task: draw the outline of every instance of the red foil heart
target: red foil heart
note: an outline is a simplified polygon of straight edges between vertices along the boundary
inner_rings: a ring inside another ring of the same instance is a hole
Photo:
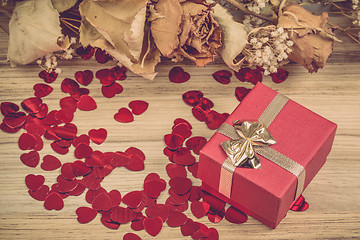
[[[244,87],[237,87],[235,90],[235,96],[237,99],[237,100],[241,102],[245,97],[251,90],[252,89],[248,89]]]
[[[115,70],[113,69],[100,69],[102,70],[98,70],[95,75],[100,81],[100,83],[104,86],[109,86],[114,83],[116,79],[115,76]]]
[[[126,79],[127,75],[126,74],[127,69],[128,68],[124,67],[117,66],[113,68],[115,72],[115,74],[116,80],[117,80],[121,81]]]
[[[178,227],[183,225],[187,222],[188,218],[185,214],[176,210],[170,210],[170,212],[169,216],[167,220],[167,223],[169,227]]]
[[[210,204],[204,201],[202,202],[197,201],[193,201],[191,205],[191,211],[193,215],[197,218],[201,218],[208,214],[208,213],[210,209]]]
[[[29,113],[34,114],[38,113],[40,110],[40,106],[42,103],[42,102],[41,98],[35,97],[31,97],[26,99],[21,102],[21,105],[24,110]]]
[[[201,91],[193,90],[194,91],[189,91],[183,94],[182,97],[185,103],[193,107],[197,105],[203,97],[203,93]]]
[[[85,196],[85,200],[90,204],[92,204],[95,198],[99,195],[103,193],[107,194],[106,190],[104,188],[100,188],[97,190],[88,190]]]
[[[181,177],[170,178],[169,184],[174,190],[176,194],[183,195],[189,192],[191,188],[192,184],[192,182],[189,178]]]
[[[245,82],[249,82],[255,85],[258,82],[262,82],[262,73],[260,69],[259,68],[255,69],[246,68],[242,68],[237,72],[235,72],[235,75],[240,81]]]
[[[128,205],[131,208],[136,208],[141,204],[143,196],[143,192],[139,191],[134,191],[127,193],[122,199],[122,201],[123,203]]]
[[[206,138],[200,136],[196,136],[187,140],[185,144],[187,148],[188,148],[194,152],[195,154],[199,155],[202,148],[207,142]]]
[[[64,207],[64,203],[62,198],[58,193],[54,192],[51,192],[46,198],[44,202],[44,205],[45,209],[50,210],[60,210]]]
[[[6,114],[4,119],[3,120],[4,123],[9,127],[13,129],[21,127],[25,123],[27,118],[26,119],[26,114],[23,112],[10,112]]]
[[[88,135],[83,134],[73,139],[72,145],[75,147],[79,144],[82,143],[88,145],[90,144],[90,139]]]
[[[122,167],[127,165],[132,161],[131,157],[127,154],[123,152],[115,152],[113,159],[111,161],[111,165],[114,167]]]
[[[102,128],[98,129],[91,129],[88,133],[88,135],[91,141],[99,145],[100,144],[104,142],[107,136],[107,132],[106,129]]]
[[[123,240],[141,240],[141,238],[137,235],[133,233],[127,233],[123,236]]]
[[[103,193],[102,193],[95,197],[94,201],[93,199],[92,208],[97,211],[108,211],[110,210],[112,206],[112,202],[110,197],[107,194]]]
[[[88,223],[90,222],[96,217],[97,213],[94,209],[87,207],[80,207],[76,209],[76,213],[78,217],[77,218],[78,222],[82,224]]]
[[[34,191],[38,189],[43,185],[45,180],[44,176],[40,175],[39,175],[30,174],[25,177],[25,181],[26,185],[30,190]]]
[[[81,143],[78,146],[77,144],[76,150],[75,148],[74,154],[77,159],[88,158],[92,156],[93,152],[92,148],[88,145]]]
[[[126,123],[128,123],[134,121],[134,117],[130,110],[126,108],[120,108],[118,112],[114,115],[114,119],[119,122]]]
[[[228,208],[225,213],[225,219],[230,222],[235,224],[239,224],[244,223],[246,222],[248,218],[246,214],[241,211],[237,209],[232,206]]]
[[[172,163],[170,163],[166,165],[166,171],[168,175],[170,178],[179,177],[187,177],[187,173],[185,167],[183,166]]]
[[[49,95],[53,90],[54,89],[50,86],[46,84],[40,83],[33,85],[34,95],[37,97],[41,98]]]
[[[13,113],[18,111],[19,110],[19,106],[17,104],[10,102],[2,102],[0,106],[1,112],[5,117],[6,115],[7,114],[11,112]]]
[[[214,79],[218,82],[222,84],[228,84],[230,83],[230,79],[232,75],[233,74],[229,71],[225,70],[219,70],[221,71],[214,72],[212,75]]]
[[[131,222],[136,216],[134,212],[129,208],[119,207],[121,206],[116,206],[111,209],[110,219],[115,222],[122,224]]]
[[[166,183],[165,181],[161,181],[161,179],[157,179],[159,180],[154,180],[146,181],[144,184],[144,193],[151,198],[158,198],[162,191],[164,191],[166,187]]]
[[[136,155],[141,158],[142,161],[145,161],[145,154],[139,149],[135,147],[130,147],[124,152],[127,154],[131,156],[132,155]]]
[[[49,191],[49,187],[46,185],[42,185],[41,187],[34,191],[32,190],[28,190],[29,195],[36,200],[40,201],[44,201],[45,200],[47,196]]]
[[[85,86],[87,86],[92,82],[93,78],[94,75],[92,71],[88,70],[84,70],[86,71],[77,71],[75,74],[75,79],[81,84]]]
[[[200,229],[200,224],[196,222],[195,223],[192,219],[188,218],[187,222],[183,225],[182,225],[180,229],[181,229],[181,234],[182,232],[183,236],[190,236],[192,235]]]
[[[176,125],[175,125],[172,130],[172,134],[176,134],[181,136],[186,139],[186,138],[190,137],[192,133],[190,128],[189,127],[186,123],[180,123]]]
[[[125,166],[128,170],[135,171],[140,171],[144,170],[145,167],[144,162],[141,158],[142,157],[140,157],[136,155],[132,155],[130,157],[131,159],[130,163],[129,163]]]
[[[108,53],[107,55],[106,51],[99,48],[97,48],[95,52],[95,58],[98,63],[103,64],[107,63],[108,61],[112,59],[112,58]]]
[[[175,163],[180,165],[187,166],[194,164],[196,159],[195,158],[191,153],[191,152],[188,148],[184,147],[180,147],[182,148],[177,149],[174,154],[172,159]]]
[[[280,83],[286,80],[289,74],[289,72],[283,69],[277,69],[277,72],[275,73],[271,73],[270,76],[272,77],[272,81],[276,83]]]
[[[108,98],[112,98],[113,97],[117,94],[119,94],[123,92],[123,87],[118,83],[114,82],[114,83],[108,86],[102,86],[101,90],[104,97]]]
[[[153,217],[155,218],[145,218],[143,221],[144,228],[146,232],[150,235],[154,237],[158,235],[161,230],[163,225],[163,221],[162,218],[158,217]]]
[[[178,83],[182,83],[188,81],[190,79],[190,75],[187,71],[186,73],[182,67],[175,67],[171,69],[168,76],[171,82]]]
[[[293,204],[290,208],[290,210],[295,211],[302,212],[300,211],[305,211],[309,208],[309,204],[305,201],[305,199],[301,194],[299,197]]]
[[[129,108],[133,111],[131,112],[135,115],[139,115],[143,113],[147,110],[149,104],[147,102],[140,100],[134,100],[129,103]]]
[[[39,77],[45,81],[46,83],[50,83],[54,82],[57,78],[58,74],[54,71],[53,70],[49,72],[45,70],[44,70],[39,73]]]
[[[76,51],[76,52],[82,59],[87,60],[89,59],[94,55],[95,49],[89,45],[86,48],[82,47],[77,48]]]
[[[20,159],[23,163],[25,165],[29,167],[35,168],[38,164],[40,159],[39,153],[36,151],[30,151],[30,152],[22,154],[20,157]]]
[[[79,110],[86,111],[91,111],[96,109],[97,107],[97,105],[94,99],[91,97],[87,95],[82,95],[79,99],[78,104],[77,102],[77,107]]]
[[[21,150],[25,150],[34,149],[38,143],[36,137],[35,139],[34,135],[27,133],[23,133],[20,137],[18,141],[18,145]]]

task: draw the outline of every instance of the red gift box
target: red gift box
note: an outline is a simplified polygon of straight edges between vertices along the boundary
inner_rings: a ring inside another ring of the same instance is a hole
[[[232,174],[231,193],[230,198],[219,193],[220,177],[223,163],[228,158],[221,144],[230,138],[217,131],[200,152],[198,175],[202,182],[202,188],[208,192],[227,202],[270,227],[274,229],[286,215],[294,200],[298,184],[298,178],[288,171],[260,155],[261,169],[256,169],[237,167]],[[276,117],[267,128],[277,143],[270,147],[299,164],[305,169],[304,190],[326,161],[326,157],[330,152],[335,135],[337,125],[333,123],[291,100],[288,100]],[[233,125],[233,121],[257,121],[278,93],[259,82],[226,120],[225,124]]]

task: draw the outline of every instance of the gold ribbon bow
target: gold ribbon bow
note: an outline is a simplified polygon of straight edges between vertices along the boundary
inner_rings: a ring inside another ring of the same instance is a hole
[[[247,121],[243,122],[239,121],[234,121],[234,128],[239,136],[239,139],[231,139],[226,141],[221,144],[232,163],[236,167],[248,167],[256,169],[260,169],[261,165],[260,160],[254,150],[254,145],[271,145],[277,143],[266,128],[264,124],[259,122],[253,122]]]

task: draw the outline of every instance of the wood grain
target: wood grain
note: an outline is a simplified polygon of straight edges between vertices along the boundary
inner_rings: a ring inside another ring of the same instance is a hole
[[[308,74],[306,70],[299,65],[291,64],[285,67],[290,73],[288,80],[280,84],[273,83],[269,77],[264,77],[264,83],[319,114],[337,123],[338,127],[333,149],[325,165],[304,193],[306,199],[310,204],[310,209],[303,213],[290,212],[276,230],[272,230],[250,217],[247,223],[240,225],[234,225],[224,220],[217,224],[212,224],[205,218],[198,220],[208,226],[218,229],[221,239],[352,239],[360,238],[360,183],[359,179],[360,169],[360,47],[341,35],[343,42],[335,44],[333,53],[326,67],[315,74]],[[178,84],[170,83],[167,74],[175,64],[165,59],[156,69],[159,73],[153,82],[130,73],[128,78],[121,83],[125,89],[123,93],[111,99],[102,98],[99,81],[95,80],[88,86],[99,107],[93,112],[76,112],[74,120],[80,134],[87,133],[89,129],[102,127],[108,130],[106,142],[99,146],[92,145],[95,149],[103,151],[122,151],[131,146],[140,147],[146,154],[146,169],[141,172],[131,172],[124,169],[115,169],[101,184],[108,190],[117,189],[123,194],[133,190],[141,190],[144,177],[151,172],[155,172],[168,181],[165,166],[168,162],[162,151],[164,147],[163,138],[164,134],[169,133],[174,119],[180,117],[187,119],[193,126],[193,134],[210,138],[213,132],[192,116],[190,107],[183,103],[181,96],[184,92],[191,90],[200,90],[215,103],[214,109],[220,112],[231,112],[238,104],[233,92],[237,86],[252,86],[240,82],[233,76],[229,85],[221,85],[210,76],[213,72],[227,68],[219,57],[216,61],[203,68],[198,68],[188,61],[178,64],[191,74],[191,79],[187,83]],[[27,174],[44,174],[48,186],[54,182],[59,172],[44,172],[38,167],[34,169],[24,166],[19,159],[22,152],[16,143],[21,133],[9,134],[0,131],[0,239],[121,239],[124,234],[132,231],[129,224],[120,226],[118,231],[109,230],[101,224],[99,215],[89,224],[78,224],[75,212],[77,207],[88,206],[83,196],[66,198],[64,209],[58,212],[45,210],[42,203],[32,199],[28,194],[24,179]],[[6,61],[8,35],[0,32],[0,102],[9,101],[19,104],[23,99],[33,96],[32,85],[43,82],[38,77],[39,68],[34,64],[12,69]],[[70,61],[59,61],[62,73],[58,80],[52,84],[54,92],[44,99],[50,109],[59,109],[58,99],[67,95],[60,91],[61,80],[67,77],[73,78],[75,71],[89,69],[95,72],[101,68],[114,66],[113,62],[101,65],[92,60],[86,61],[77,58]],[[149,109],[143,114],[135,117],[135,122],[123,124],[114,121],[113,116],[120,107],[127,107],[128,102],[137,99],[149,101]],[[169,228],[165,223],[163,229],[156,239],[184,239],[178,228]],[[47,154],[54,154],[64,162],[75,161],[72,154],[61,156],[53,153],[49,145],[50,141],[44,141],[45,147],[40,153],[42,157]],[[144,239],[154,239],[142,231],[136,233]],[[158,201],[164,203],[167,194],[163,192]],[[194,185],[200,185],[200,180],[194,180]],[[188,216],[192,215],[187,211]]]

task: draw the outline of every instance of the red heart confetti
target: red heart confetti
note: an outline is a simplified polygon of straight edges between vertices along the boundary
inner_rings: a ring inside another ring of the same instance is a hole
[[[110,216],[111,212],[105,212],[107,213],[103,213],[101,218],[101,222],[102,222],[104,226],[108,227],[110,229],[117,230],[119,228],[120,224],[112,221],[110,218]]]
[[[20,159],[24,164],[25,165],[29,167],[35,168],[38,164],[40,159],[39,153],[36,151],[30,151],[30,152],[22,154],[20,157]]]
[[[107,62],[112,59],[110,55],[106,53],[106,51],[99,48],[97,48],[95,52],[95,58],[98,63],[103,64]]]
[[[141,240],[141,238],[137,235],[133,233],[127,233],[123,236],[123,240]]]
[[[57,178],[58,185],[57,186],[57,190],[61,193],[67,193],[73,190],[77,187],[78,183],[78,180],[76,179],[70,180],[66,180],[63,176],[59,175]]]
[[[181,177],[175,177],[170,179],[169,184],[172,188],[174,188],[175,193],[181,195],[188,193],[190,191],[192,184],[191,180],[189,178]]]
[[[77,176],[84,176],[91,172],[92,169],[87,166],[86,165],[84,162],[80,161],[76,161],[72,163],[72,167],[73,173]]]
[[[13,128],[18,128],[22,126],[26,121],[26,114],[23,112],[10,112],[6,114],[4,119],[3,121],[8,127]]]
[[[145,154],[139,149],[135,147],[128,147],[130,148],[126,149],[125,153],[131,156],[132,155],[136,155],[142,159],[142,161],[145,161]]]
[[[96,217],[97,213],[94,209],[87,207],[80,207],[76,209],[76,213],[78,217],[77,218],[78,222],[82,224],[88,223],[90,222]]]
[[[210,228],[209,230],[210,232],[209,236],[205,239],[209,240],[217,240],[219,239],[219,235],[218,231],[214,228]]]
[[[235,72],[235,75],[240,81],[245,82],[249,82],[255,85],[258,82],[262,82],[262,73],[260,69],[241,68],[238,72]]]
[[[204,225],[205,224],[199,223],[200,224],[200,228],[194,233],[190,236],[194,239],[207,238],[210,234],[210,232],[209,228]]]
[[[298,198],[293,204],[290,208],[290,210],[299,212],[304,211],[305,211],[309,208],[309,204],[305,201],[305,199],[301,194]]]
[[[222,84],[228,84],[230,83],[230,79],[232,75],[233,74],[229,71],[225,70],[219,70],[221,71],[214,72],[212,75],[214,79],[218,82]]]
[[[107,132],[106,129],[102,128],[98,129],[91,129],[88,133],[88,135],[91,141],[99,145],[100,144],[104,142],[107,136]]]
[[[237,87],[235,90],[235,97],[236,97],[238,101],[242,101],[245,97],[251,90],[252,89],[248,89],[244,87]]]
[[[186,138],[190,137],[192,133],[190,128],[189,127],[186,123],[180,123],[176,125],[175,125],[172,130],[172,134],[176,134],[181,136],[186,139]]]
[[[186,223],[183,225],[182,225],[180,229],[181,229],[181,234],[182,232],[183,236],[190,236],[192,235],[200,229],[200,224],[190,219],[188,219]]]
[[[203,97],[203,93],[201,91],[193,90],[194,91],[189,91],[183,94],[182,97],[185,103],[193,107],[197,105]]]
[[[98,70],[95,75],[100,81],[100,83],[104,86],[109,86],[114,83],[116,79],[115,74],[115,70],[113,69],[100,69],[102,70]]]
[[[54,71],[53,70],[49,72],[49,71],[44,70],[39,73],[39,77],[45,81],[47,83],[51,83],[55,81],[57,79],[58,73],[57,73]]]
[[[209,129],[214,130],[220,127],[220,126],[226,119],[227,118],[223,115],[218,113],[218,112],[211,110],[207,113],[205,121]]]
[[[122,224],[131,222],[136,216],[134,212],[129,208],[119,207],[121,206],[116,206],[111,209],[110,219],[115,222]]]
[[[22,134],[19,139],[18,142],[19,147],[21,150],[25,150],[34,149],[38,143],[36,137],[35,139],[34,135],[27,133],[22,133]]]
[[[101,90],[104,97],[108,98],[112,98],[113,97],[117,94],[119,94],[123,92],[123,87],[118,83],[114,82],[114,83],[108,86],[102,86]]]
[[[64,207],[64,203],[62,198],[58,193],[54,192],[51,192],[46,198],[44,202],[44,205],[45,209],[50,210],[60,210]]]
[[[120,167],[128,165],[132,160],[130,156],[127,154],[123,152],[115,152],[113,159],[111,161],[111,165],[115,167]]]
[[[185,166],[187,166],[191,165],[195,163],[195,158],[191,153],[191,152],[188,148],[184,147],[180,147],[182,148],[177,149],[174,154],[173,157],[173,161],[177,164]]]
[[[150,235],[154,237],[157,235],[158,235],[161,230],[163,225],[163,221],[161,217],[156,217],[152,218],[148,217],[143,220],[143,223],[145,231]]]
[[[178,83],[182,83],[188,81],[190,79],[190,75],[187,71],[186,73],[182,67],[173,67],[170,71],[168,76],[171,82]]]
[[[210,194],[205,194],[207,195],[203,196],[203,201],[204,201],[210,204],[210,210],[214,212],[215,213],[222,211],[225,207],[225,205],[226,203],[218,198]]]
[[[286,80],[289,74],[289,72],[283,69],[277,69],[277,72],[275,73],[271,73],[270,76],[272,77],[272,81],[276,83],[280,83]]]
[[[225,209],[220,210],[222,211],[214,212],[210,211],[208,215],[206,216],[208,216],[208,220],[213,223],[219,223],[224,218],[225,214]]]
[[[43,184],[45,180],[44,176],[40,175],[39,175],[30,174],[26,176],[25,181],[26,185],[30,190],[34,191],[41,187]]]
[[[134,220],[131,224],[131,229],[133,229],[135,231],[139,231],[144,230],[143,221],[145,219],[144,215],[140,220]]]
[[[198,178],[197,174],[198,172],[198,162],[195,162],[194,164],[187,167],[189,171],[190,172],[191,172],[194,178]]]
[[[163,221],[164,222],[167,220],[170,213],[170,210],[168,206],[164,204],[156,204],[149,207],[145,210],[146,215],[149,217],[160,217]]]
[[[78,144],[82,143],[88,145],[90,144],[90,139],[88,135],[83,134],[73,139],[72,144],[75,148]]]
[[[88,158],[92,156],[93,152],[92,148],[88,145],[81,143],[75,148],[74,154],[77,159]]]
[[[132,113],[129,109],[125,108],[120,108],[118,112],[114,115],[114,119],[119,122],[126,123],[128,123],[134,121],[134,117]]]
[[[73,163],[64,163],[61,168],[61,174],[65,179],[70,180],[74,179],[76,177],[74,173],[73,167]]]
[[[116,206],[120,205],[121,201],[121,193],[117,190],[111,190],[108,194],[109,198],[110,197],[112,204],[113,207]]]
[[[167,147],[173,150],[177,149],[178,148],[183,144],[184,140],[185,139],[181,136],[176,134],[168,134],[164,136],[164,140]]]
[[[79,99],[79,100],[77,104],[77,108],[80,110],[85,111],[91,111],[96,109],[97,107],[95,100],[91,97],[87,95],[82,95]]]
[[[186,144],[186,147],[193,151],[195,154],[199,155],[202,148],[207,142],[206,138],[200,136],[196,136],[187,140],[185,144]]]
[[[80,195],[85,191],[86,187],[82,184],[79,182],[78,183],[75,189],[74,189],[68,193],[67,194],[71,196],[78,196]]]
[[[37,97],[41,98],[49,95],[53,90],[54,89],[50,86],[46,84],[40,83],[36,84],[35,84],[33,88],[34,91],[34,95]]]
[[[77,108],[77,101],[75,100],[71,97],[65,97],[61,99],[60,100],[60,106],[64,111],[69,112],[75,112]]]
[[[138,155],[132,155],[130,156],[131,160],[130,163],[129,163],[125,166],[128,170],[135,171],[139,171],[144,170],[145,167],[144,162]]]
[[[69,149],[67,148],[63,148],[59,146],[56,142],[54,142],[50,144],[51,148],[57,153],[63,155],[67,154],[69,151]]]
[[[44,201],[46,198],[49,192],[49,187],[46,185],[42,185],[41,187],[34,191],[32,190],[28,190],[29,195],[36,200],[40,201]]]
[[[66,78],[62,81],[61,86],[61,90],[65,93],[70,93],[72,91],[79,89],[79,84],[75,81],[74,80],[69,78]]]
[[[100,188],[97,190],[88,190],[86,194],[85,199],[89,204],[92,204],[94,200],[98,195],[103,194],[101,193],[107,194],[106,190],[104,188]]]
[[[89,59],[94,55],[95,49],[89,45],[86,48],[82,47],[77,48],[76,51],[76,52],[82,59],[87,60]]]
[[[117,66],[113,68],[115,72],[115,74],[116,80],[117,80],[121,81],[126,79],[127,75],[126,74],[127,69],[128,68],[124,67]]]
[[[59,137],[61,138],[70,140],[75,138],[77,133],[77,129],[76,125],[75,125],[71,123],[67,123],[63,126],[57,127],[55,129],[55,134]]]
[[[225,213],[225,219],[230,222],[233,223],[237,224],[244,223],[246,222],[248,218],[246,214],[245,214],[241,211],[232,206],[228,208]]]
[[[140,191],[134,191],[127,193],[122,199],[122,201],[123,203],[128,205],[131,208],[137,208],[141,203],[143,197],[143,193]]]
[[[147,110],[149,104],[147,102],[140,100],[134,100],[129,103],[129,108],[133,111],[131,112],[135,115],[139,115],[143,113]]]
[[[2,102],[0,105],[1,112],[5,117],[6,115],[6,114],[10,113],[14,113],[18,111],[19,110],[19,106],[17,104],[10,102]]]
[[[178,118],[174,120],[174,123],[173,128],[179,124],[182,123],[186,124],[191,131],[192,127],[190,123],[184,119],[180,118]]]
[[[202,202],[197,201],[193,201],[191,205],[191,211],[193,215],[197,218],[201,218],[208,214],[208,213],[210,209],[210,204],[204,201]]]
[[[170,178],[179,177],[187,177],[187,173],[185,167],[183,166],[171,163],[170,163],[166,165],[166,169],[167,173]]]
[[[84,70],[86,71],[77,71],[75,74],[75,79],[81,84],[85,86],[87,86],[92,82],[93,78],[93,72],[89,70]]]
[[[43,157],[43,162],[41,164],[41,169],[45,170],[46,171],[52,171],[61,167],[61,163],[59,159],[51,155],[47,155]]]
[[[169,227],[178,227],[183,225],[187,222],[188,218],[185,214],[176,210],[170,210],[170,212],[169,216],[167,220],[167,223]]]
[[[144,184],[144,193],[151,198],[156,198],[160,195],[162,191],[164,191],[166,187],[166,183],[165,181],[161,181],[161,179],[157,179],[159,180],[154,180],[146,181]]]
[[[112,206],[112,202],[110,197],[107,194],[103,193],[102,193],[95,197],[94,201],[93,199],[92,208],[97,211],[106,211],[110,210]]]

